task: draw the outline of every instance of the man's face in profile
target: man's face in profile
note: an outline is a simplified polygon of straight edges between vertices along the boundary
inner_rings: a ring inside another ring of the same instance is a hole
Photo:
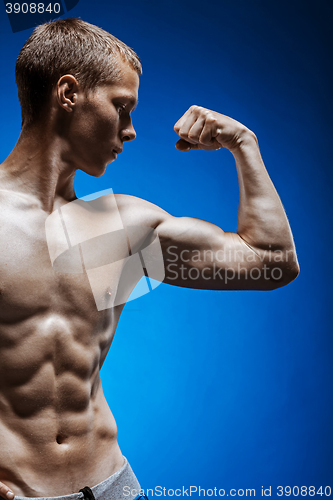
[[[120,71],[118,78],[112,83],[100,85],[94,89],[87,92],[80,90],[77,95],[75,110],[68,130],[71,144],[71,154],[80,169],[93,176],[99,176],[103,175],[108,164],[114,161],[122,151],[124,142],[135,139],[136,135],[131,119],[131,113],[134,109],[138,100],[139,77],[137,73],[130,65],[118,58],[118,67]]]

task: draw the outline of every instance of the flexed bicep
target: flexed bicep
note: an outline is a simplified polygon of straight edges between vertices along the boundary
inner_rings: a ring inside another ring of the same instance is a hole
[[[169,216],[158,226],[157,230],[161,245],[164,259],[165,271],[164,282],[172,285],[190,288],[217,290],[269,290],[283,285],[282,275],[275,262],[270,262],[270,255],[263,253],[247,244],[238,233],[225,232],[217,226],[202,220],[186,217],[177,218]]]

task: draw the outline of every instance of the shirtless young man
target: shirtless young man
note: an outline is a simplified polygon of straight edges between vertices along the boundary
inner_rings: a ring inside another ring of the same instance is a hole
[[[118,446],[116,424],[103,394],[99,372],[113,339],[123,304],[98,311],[86,272],[71,274],[56,271],[52,266],[46,239],[45,222],[52,212],[75,200],[74,177],[77,168],[93,176],[101,176],[122,150],[125,142],[136,139],[130,115],[137,102],[141,66],[136,54],[124,44],[102,30],[79,20],[64,19],[37,28],[19,54],[16,73],[23,118],[21,135],[13,151],[0,167],[0,216],[1,220],[0,259],[0,476],[2,496],[50,497],[70,495],[69,499],[88,498],[92,491],[96,498],[123,498],[120,486],[138,484]],[[214,290],[235,289],[271,290],[287,284],[298,275],[298,267],[292,235],[282,204],[262,161],[255,135],[243,125],[224,115],[193,105],[174,126],[180,138],[176,145],[179,150],[228,148],[235,158],[240,186],[240,198],[237,233],[225,233],[217,226],[200,220],[184,217],[174,217],[147,201],[126,195],[115,195],[116,204],[106,202],[111,231],[120,213],[124,229],[130,226],[155,228],[167,264],[172,246],[173,273],[166,273],[164,281],[173,285]],[[112,293],[119,282],[122,270],[120,266],[111,277],[111,292],[103,288],[102,294]],[[184,279],[192,267],[198,270],[196,280]],[[136,251],[145,245],[140,234],[135,242]],[[107,486],[107,492],[98,488],[99,482]],[[78,493],[85,486],[92,488]]]

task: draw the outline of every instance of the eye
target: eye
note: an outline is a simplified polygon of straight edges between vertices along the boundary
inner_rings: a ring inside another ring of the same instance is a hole
[[[125,110],[125,108],[126,106],[123,104],[118,104],[117,107],[117,111],[120,116]]]

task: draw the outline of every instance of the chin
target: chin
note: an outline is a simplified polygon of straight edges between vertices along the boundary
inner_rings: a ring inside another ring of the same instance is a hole
[[[95,165],[86,165],[81,167],[80,170],[81,170],[88,175],[95,177],[100,177],[105,173],[108,164],[104,163],[103,163],[99,165],[96,163],[93,164]]]
[[[104,165],[103,167],[97,170],[95,174],[92,174],[96,177],[100,177],[104,175],[106,171],[107,167],[107,165]]]

